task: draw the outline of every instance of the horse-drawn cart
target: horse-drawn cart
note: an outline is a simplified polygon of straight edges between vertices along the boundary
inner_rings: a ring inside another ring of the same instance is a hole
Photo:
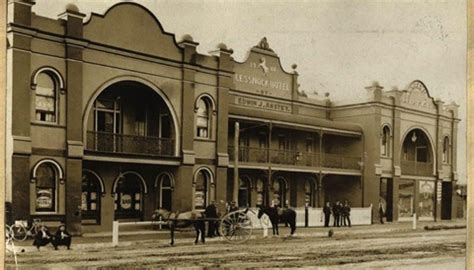
[[[211,218],[203,216],[202,212],[194,211],[179,213],[170,212],[164,209],[159,209],[155,211],[153,218],[161,220],[161,224],[167,225],[171,233],[171,245],[174,245],[174,231],[178,228],[186,228],[190,226],[194,227],[196,231],[196,238],[195,243],[198,243],[199,235],[204,244],[205,232],[205,223],[208,222],[208,223],[212,222],[219,226],[218,229],[221,236],[230,243],[241,243],[246,241],[251,238],[253,227],[252,221],[249,215],[249,211],[253,213],[251,209],[245,209],[233,211],[226,214],[220,218]]]
[[[252,233],[253,227],[252,221],[248,215],[248,209],[244,210],[240,210],[229,213],[225,215],[219,220],[220,222],[219,231],[222,237],[228,241],[234,243],[238,243],[247,241],[251,237]]]

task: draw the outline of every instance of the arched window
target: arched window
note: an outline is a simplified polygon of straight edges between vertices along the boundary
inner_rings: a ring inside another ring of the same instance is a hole
[[[313,207],[314,205],[313,201],[314,201],[314,195],[313,181],[309,179],[306,179],[305,182],[304,186],[305,198],[305,205],[306,203],[309,207]]]
[[[197,172],[195,182],[195,199],[194,197],[195,205],[195,209],[203,209],[207,206],[208,200],[208,190],[211,179],[211,177],[208,171],[202,169]]]
[[[381,155],[385,157],[389,157],[390,155],[390,148],[391,142],[390,133],[390,129],[388,126],[384,126],[382,131],[381,146]]]
[[[238,202],[238,206],[243,207],[249,207],[250,205],[250,182],[248,178],[249,177],[243,177],[239,179],[239,185]]]
[[[51,163],[44,163],[40,164],[36,171],[36,199],[35,197],[36,212],[57,212],[57,183],[58,178],[56,170]]]
[[[260,178],[258,178],[256,182],[256,189],[257,193],[256,204],[257,206],[261,206],[265,205],[265,187],[264,180],[263,180]]]
[[[143,186],[144,182],[140,175],[136,173],[129,172],[127,173],[121,174],[117,180],[115,192],[115,219],[126,218],[141,219],[142,217],[143,206],[142,205],[144,190],[143,192],[144,187]]]
[[[82,178],[82,204],[81,208],[82,212],[81,215],[83,223],[89,223],[100,224],[101,202],[101,196],[103,192],[103,185],[101,184],[101,180],[98,175],[90,171],[84,170]]]
[[[449,163],[450,159],[449,154],[450,156],[450,147],[449,138],[446,136],[443,141],[443,150],[442,157],[443,163]]]
[[[212,109],[212,105],[210,100],[206,97],[202,97],[197,100],[196,105],[196,119],[197,137],[202,138],[210,138],[210,130],[212,114],[211,113]]]
[[[36,82],[35,94],[36,92],[35,101],[35,110],[36,120],[40,121],[49,122],[56,122],[57,114],[57,82],[48,72],[42,72],[37,75]]]
[[[273,203],[275,206],[284,207],[285,205],[286,195],[285,197],[286,191],[286,184],[283,178],[278,178],[277,179],[273,181],[273,186],[272,184],[273,192]]]
[[[158,207],[160,208],[164,208],[171,211],[172,209],[172,196],[173,186],[171,177],[168,173],[164,173],[159,176],[158,181],[159,181],[158,185],[159,189],[159,203]]]

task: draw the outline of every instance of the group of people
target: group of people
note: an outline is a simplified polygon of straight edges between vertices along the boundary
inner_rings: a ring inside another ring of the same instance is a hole
[[[219,225],[219,221],[217,219],[220,218],[219,208],[217,206],[217,202],[213,199],[210,204],[205,208],[204,213],[205,217],[208,218],[212,219],[216,219],[217,220],[210,220],[208,223],[208,230],[207,237],[211,238],[213,237],[220,236],[219,230],[218,229]],[[226,213],[228,213],[239,210],[239,209],[236,202],[232,201],[233,202],[226,203]]]
[[[333,224],[334,227],[347,226],[351,227],[351,223],[350,216],[351,207],[348,201],[346,199],[344,203],[342,203],[337,200],[335,204],[333,205],[332,206],[330,202],[326,202],[326,203],[323,209],[324,219],[324,226],[329,228],[329,224],[331,215],[333,216],[334,223]]]
[[[66,246],[70,250],[71,242],[71,235],[66,229],[65,225],[61,224],[53,235],[49,232],[48,228],[44,225],[39,225],[39,228],[36,234],[34,239],[33,246],[36,246],[39,251],[40,247],[48,245],[50,242],[54,247],[56,251],[59,246]]]

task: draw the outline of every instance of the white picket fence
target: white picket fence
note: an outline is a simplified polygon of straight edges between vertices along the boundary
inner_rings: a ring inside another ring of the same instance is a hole
[[[352,207],[350,215],[351,225],[368,225],[372,224],[372,207],[370,206],[368,207]],[[324,216],[322,213],[322,208],[308,208],[308,227],[320,227],[324,226]],[[297,214],[297,218],[296,223],[297,227],[305,227],[305,207],[299,208],[294,208]],[[248,214],[252,222],[254,228],[262,228],[261,222],[257,217],[258,209],[253,209],[252,207],[252,211],[249,211]],[[334,218],[331,214],[330,223],[331,226],[334,222]]]
[[[352,225],[370,225],[371,223],[372,206],[364,208],[352,208],[350,216]],[[160,225],[165,224],[161,221],[151,221],[129,222],[125,222],[113,221],[112,240],[112,246],[119,246],[119,227],[130,226],[155,225]],[[257,218],[258,209],[254,208],[247,212],[252,222],[253,228],[258,229],[267,229],[272,227],[267,215],[264,215],[261,220]],[[308,227],[313,227],[324,226],[324,218],[322,214],[322,208],[308,208]],[[295,208],[297,215],[297,227],[305,227],[305,208]],[[330,225],[333,225],[333,216],[331,216]],[[416,227],[416,223],[414,223],[414,230]],[[264,235],[266,235],[266,230],[264,230]]]

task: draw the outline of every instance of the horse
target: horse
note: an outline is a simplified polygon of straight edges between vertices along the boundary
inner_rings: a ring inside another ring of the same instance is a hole
[[[287,208],[281,209],[280,211],[275,207],[268,207],[260,206],[258,212],[257,216],[260,220],[263,214],[267,214],[272,224],[273,235],[279,235],[278,227],[278,223],[281,222],[288,223],[290,226],[291,230],[290,235],[293,235],[296,229],[296,213],[293,209]]]
[[[161,217],[163,221],[167,222],[170,230],[171,241],[170,245],[173,246],[174,244],[174,232],[176,228],[186,228],[192,226],[195,228],[196,233],[195,244],[197,244],[199,239],[199,235],[201,235],[201,240],[204,245],[205,241],[205,222],[204,218],[203,213],[196,211],[190,211],[181,213],[173,212],[169,211],[165,209],[156,209],[153,214],[152,217],[155,221]]]

